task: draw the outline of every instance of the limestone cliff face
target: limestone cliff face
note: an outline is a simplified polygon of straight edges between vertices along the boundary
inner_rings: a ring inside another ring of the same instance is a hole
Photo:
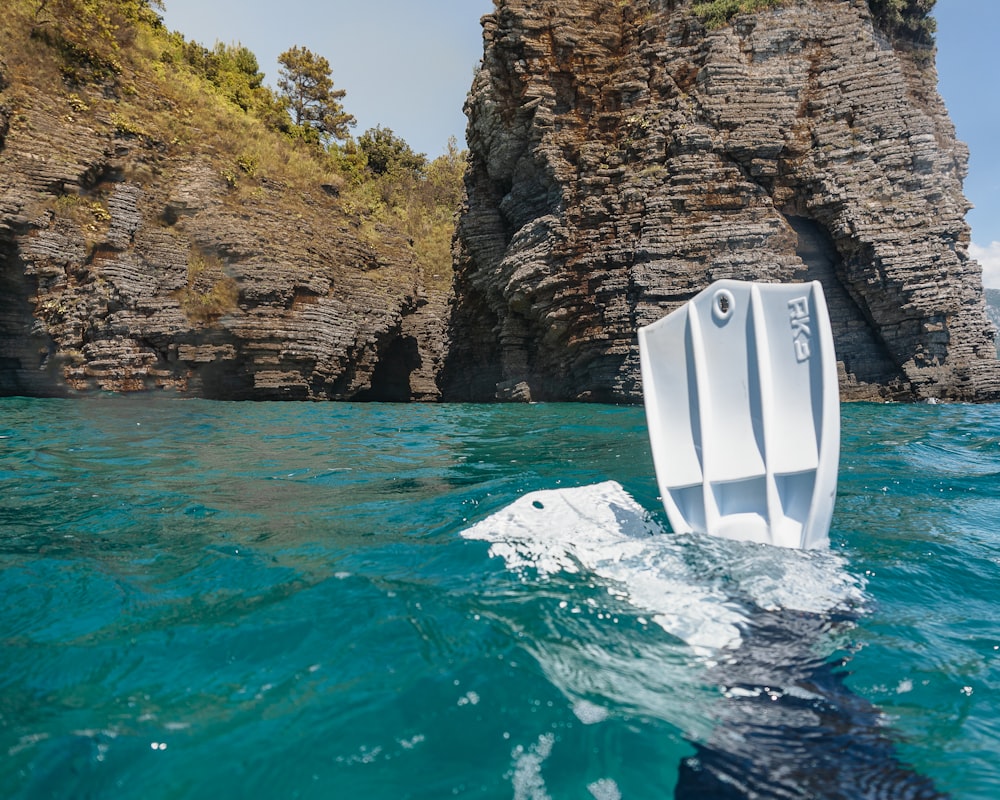
[[[460,222],[452,355],[444,376],[445,396],[461,399],[516,398],[633,401],[640,397],[636,329],[664,315],[718,278],[822,282],[829,302],[845,398],[992,399],[1000,396],[1000,374],[984,305],[980,267],[968,258],[967,202],[961,190],[968,160],[937,91],[931,51],[894,44],[876,27],[864,0],[801,0],[770,11],[736,16],[722,29],[707,30],[684,0],[498,0],[495,13],[484,18],[485,57],[468,102],[471,170],[467,177],[468,203]]]
[[[180,131],[191,143],[181,155],[173,142],[133,129],[111,113],[84,113],[67,105],[64,94],[12,88],[11,67],[0,66],[0,394],[63,395],[92,390],[125,391],[164,389],[191,396],[232,399],[438,399],[436,377],[443,354],[448,291],[427,288],[403,237],[387,229],[363,236],[358,219],[344,212],[332,186],[295,190],[279,181],[223,173],[211,138],[198,133],[196,118]],[[157,104],[157,86],[138,84],[136,92]],[[183,125],[185,110],[164,108]]]

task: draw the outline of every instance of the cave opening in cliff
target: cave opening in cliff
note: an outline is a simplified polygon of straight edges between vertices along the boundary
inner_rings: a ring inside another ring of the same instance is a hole
[[[36,291],[33,280],[25,274],[24,267],[13,245],[2,241],[0,245],[0,396],[26,395],[37,396],[59,396],[66,393],[60,385],[54,362],[50,357],[55,351],[55,346],[49,336],[39,332],[40,328],[35,322],[31,297]]]
[[[372,373],[370,388],[358,394],[356,400],[370,402],[409,402],[412,398],[410,375],[420,366],[421,362],[417,340],[411,336],[398,336],[389,345],[381,355]]]
[[[822,284],[828,307],[838,361],[842,363],[847,374],[858,384],[883,385],[896,384],[905,380],[899,367],[893,359],[869,313],[857,299],[844,278],[845,270],[842,256],[833,237],[825,226],[815,219],[786,214],[787,221],[797,236],[796,253],[804,265],[804,271],[794,277],[798,280],[817,280]]]
[[[254,397],[254,388],[252,375],[246,362],[242,360],[217,359],[209,363],[197,365],[192,374],[195,386],[200,384],[202,397],[214,400],[242,400]]]

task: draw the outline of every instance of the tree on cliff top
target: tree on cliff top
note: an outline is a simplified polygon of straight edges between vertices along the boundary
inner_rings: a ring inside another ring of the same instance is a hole
[[[889,36],[898,41],[908,41],[915,45],[933,45],[937,22],[930,15],[937,0],[868,0],[870,9],[876,22]]]
[[[307,48],[296,45],[280,55],[278,60],[280,64],[278,86],[282,100],[298,133],[306,139],[326,146],[333,140],[344,140],[349,136],[348,129],[356,123],[354,116],[346,113],[341,102],[346,93],[344,89],[336,90],[331,75],[331,68],[327,59],[313,53]]]
[[[358,146],[365,156],[368,169],[376,175],[410,175],[416,178],[423,177],[427,167],[427,159],[424,154],[415,152],[401,137],[396,136],[392,130],[379,125],[366,131],[358,140]]]

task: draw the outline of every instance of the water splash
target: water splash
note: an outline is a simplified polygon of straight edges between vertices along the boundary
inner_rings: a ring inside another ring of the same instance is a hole
[[[606,582],[608,591],[640,610],[650,613],[655,623],[702,654],[740,646],[742,633],[754,611],[787,609],[817,613],[860,605],[863,599],[863,584],[848,572],[843,558],[832,552],[790,550],[700,536],[669,535],[617,482],[609,481],[582,487],[532,492],[463,532],[463,537],[490,542],[490,556],[502,558],[508,568],[526,579],[531,575],[540,580],[586,572]]]

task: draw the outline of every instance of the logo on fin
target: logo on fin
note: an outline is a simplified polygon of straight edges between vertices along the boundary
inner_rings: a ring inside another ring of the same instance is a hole
[[[808,298],[804,296],[789,301],[788,305],[790,312],[790,325],[793,336],[793,343],[797,360],[802,363],[811,357],[810,340],[811,335]]]

